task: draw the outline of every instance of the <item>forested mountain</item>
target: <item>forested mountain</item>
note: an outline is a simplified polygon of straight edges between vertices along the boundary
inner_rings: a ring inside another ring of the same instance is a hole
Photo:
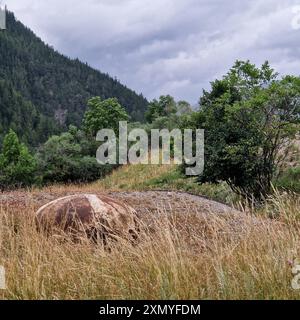
[[[93,96],[99,96],[104,99],[112,97],[116,97],[134,120],[142,120],[148,101],[141,95],[137,94],[106,74],[102,73],[77,60],[72,60],[60,54],[46,44],[20,22],[16,20],[13,13],[7,12],[7,30],[0,32],[0,141],[6,131],[11,127],[26,141],[33,145],[43,141],[51,134],[63,130],[70,124],[80,125],[86,106],[87,100]]]

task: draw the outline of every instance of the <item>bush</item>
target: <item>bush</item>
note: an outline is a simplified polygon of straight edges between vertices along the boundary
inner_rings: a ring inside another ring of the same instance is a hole
[[[68,132],[64,133],[59,136],[52,136],[40,149],[37,154],[39,174],[43,183],[49,183],[54,182],[58,183],[77,182],[89,182],[100,178],[112,171],[113,166],[106,165],[104,166],[97,163],[96,158],[96,143],[92,140],[88,139],[84,133],[75,127],[71,126]]]

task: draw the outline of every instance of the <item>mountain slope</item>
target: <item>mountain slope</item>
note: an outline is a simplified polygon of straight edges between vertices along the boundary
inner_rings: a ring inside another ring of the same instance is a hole
[[[0,80],[7,82],[6,86],[12,85],[14,92],[20,94],[24,100],[33,105],[36,110],[40,122],[46,122],[39,125],[50,133],[63,130],[69,124],[79,125],[85,110],[87,100],[91,97],[97,95],[103,98],[116,97],[127,110],[133,120],[142,120],[148,101],[141,95],[137,94],[106,74],[102,73],[77,60],[72,60],[60,54],[47,45],[20,22],[15,19],[13,13],[7,13],[7,31],[0,31]],[[2,105],[2,111],[0,115],[0,138],[11,123],[3,121],[6,111],[9,112],[10,104]],[[22,128],[24,124],[14,123],[16,127]],[[29,141],[34,141],[34,137],[29,137]],[[3,99],[0,95],[0,104]]]

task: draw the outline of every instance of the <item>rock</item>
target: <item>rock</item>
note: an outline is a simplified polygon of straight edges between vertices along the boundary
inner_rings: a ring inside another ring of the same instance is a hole
[[[96,241],[101,240],[106,245],[108,238],[120,238],[127,239],[131,241],[136,241],[138,237],[139,231],[137,216],[136,211],[131,207],[121,202],[102,195],[88,194],[78,194],[57,199],[45,205],[38,210],[36,214],[36,220],[39,230],[43,230],[48,233],[52,234],[58,231],[63,231],[76,237],[86,234],[89,239]]]

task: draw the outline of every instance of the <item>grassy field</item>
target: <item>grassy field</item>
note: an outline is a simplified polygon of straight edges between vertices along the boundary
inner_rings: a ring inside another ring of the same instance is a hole
[[[184,175],[176,165],[142,165],[129,166],[124,166],[119,169],[115,170],[112,174],[101,180],[91,184],[78,186],[74,185],[65,185],[52,186],[47,189],[52,190],[66,190],[70,191],[74,190],[99,191],[135,191],[158,190],[176,190],[189,192],[198,195],[204,196],[217,201],[230,204],[238,200],[236,196],[226,184],[215,185],[209,184],[204,184],[200,185],[194,182],[197,180],[194,178],[186,178]]]
[[[0,291],[0,298],[5,299],[300,299],[300,292],[291,288],[293,260],[300,257],[300,197],[296,195],[280,194],[276,193],[264,207],[254,211],[249,208],[244,213],[221,216],[212,214],[206,215],[189,210],[182,212],[181,219],[175,214],[170,216],[164,215],[164,208],[158,207],[155,222],[155,232],[142,231],[140,242],[136,247],[124,242],[113,243],[111,252],[106,251],[101,245],[96,246],[91,244],[84,238],[81,243],[74,244],[70,241],[63,241],[58,237],[47,237],[37,232],[34,220],[34,204],[29,201],[25,208],[22,204],[11,207],[2,206],[0,212],[0,264],[6,268],[7,290]],[[181,189],[217,198],[224,191],[229,200],[231,195],[225,185],[214,190],[213,186],[194,186],[192,181],[183,179],[175,166],[159,166],[147,167],[138,165],[120,169],[102,181],[90,185],[80,186],[54,186],[46,188],[42,192],[80,191],[84,192],[159,189]],[[27,194],[38,192],[34,189]]]

